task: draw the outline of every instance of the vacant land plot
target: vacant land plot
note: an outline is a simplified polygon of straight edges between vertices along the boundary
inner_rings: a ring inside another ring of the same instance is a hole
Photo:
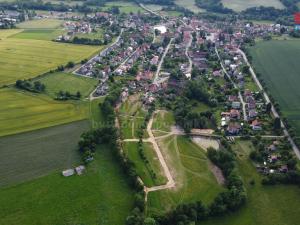
[[[299,199],[300,191],[299,187],[286,185],[265,186],[261,185],[261,181],[262,177],[258,174],[254,166],[249,159],[249,155],[254,146],[249,142],[239,142],[235,147],[239,161],[238,162],[239,171],[244,181],[246,187],[248,199],[246,206],[236,213],[200,224],[211,225],[261,225],[259,224],[268,225],[293,225],[299,223],[300,203]],[[249,184],[253,180],[256,184],[254,185]]]
[[[51,19],[37,19],[35,20],[29,20],[21,23],[17,25],[18,28],[25,29],[52,29],[60,27],[63,22],[63,20]]]
[[[112,7],[113,6],[118,6],[120,10],[121,13],[133,13],[144,12],[144,9],[143,9],[137,5],[137,4],[133,2],[117,1],[113,1],[105,4],[105,7],[103,7],[103,10],[106,10]]]
[[[163,170],[151,143],[145,143],[143,144],[144,148],[144,152],[146,157],[149,162],[150,163],[145,163],[141,158],[138,151],[138,143],[134,142],[125,142],[124,144],[124,148],[126,153],[129,158],[135,165],[138,174],[143,181],[146,186],[149,187],[165,184],[167,181],[163,173]]]
[[[18,91],[14,89],[0,89],[0,136],[8,135],[48,127],[80,120],[87,118],[89,114],[88,109],[88,102],[61,102],[55,101],[46,96],[40,95],[34,95],[30,93]]]
[[[0,138],[0,152],[1,156],[0,161],[0,187],[22,182],[46,175],[53,170],[64,169],[71,167],[74,163],[78,163],[80,158],[78,153],[77,144],[81,134],[89,129],[90,125],[89,121],[81,121],[53,127],[15,135]]]
[[[235,11],[239,12],[244,10],[248,8],[261,6],[278,8],[279,9],[283,9],[284,7],[284,5],[278,0],[222,0],[222,2],[226,8],[229,8],[234,10]]]
[[[209,166],[209,162],[204,151],[187,138],[182,136],[172,136],[159,141],[159,144],[168,166],[175,181],[176,185],[174,189],[170,189],[148,193],[148,210],[149,214],[160,214],[169,210],[179,204],[182,203],[194,202],[198,200],[202,200],[205,203],[211,202],[214,198],[223,188],[218,184],[216,179],[210,170]]]
[[[84,77],[67,73],[59,72],[55,73],[51,73],[39,79],[38,80],[42,82],[42,83],[46,85],[46,93],[50,96],[54,98],[56,97],[58,92],[61,91],[67,91],[75,95],[78,90],[82,95],[84,97],[86,97],[94,90],[98,83],[98,80]]]
[[[297,136],[300,136],[300,91],[299,93],[300,78],[299,74],[300,68],[299,60],[300,56],[300,40],[292,40],[290,41],[280,41],[260,42],[254,47],[250,49],[253,59],[254,66],[261,75],[266,84],[270,93],[279,104],[284,115],[291,121],[291,125],[296,128]]]
[[[0,40],[0,62],[1,66],[0,75],[0,86],[13,83],[18,79],[30,78],[56,68],[59,65],[65,64],[70,61],[78,62],[82,59],[89,57],[102,48],[102,47],[87,46],[77,45],[58,43],[50,41],[26,39],[12,38],[4,38]],[[2,31],[0,31],[0,37],[1,35]],[[6,36],[6,31],[4,31]]]
[[[133,206],[134,193],[129,188],[123,174],[115,160],[110,149],[103,146],[98,148],[94,161],[88,166],[85,174],[81,176],[64,177],[58,172],[36,180],[12,187],[0,189],[0,224],[28,225],[39,224],[47,225],[60,224],[86,224],[117,225],[124,225],[126,217],[130,212]]]
[[[194,0],[175,0],[175,3],[180,6],[186,8],[191,11],[195,13],[202,12],[206,11],[200,8],[196,5],[196,1]]]

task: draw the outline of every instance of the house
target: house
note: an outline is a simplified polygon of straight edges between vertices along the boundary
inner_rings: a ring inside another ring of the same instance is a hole
[[[231,123],[228,125],[227,132],[229,135],[236,135],[240,132],[241,128],[240,124],[236,123]]]
[[[261,122],[257,121],[259,120],[256,120],[252,121],[252,122],[250,126],[252,127],[252,130],[258,131],[262,130]]]
[[[228,98],[229,103],[230,102],[234,102],[238,101],[238,97],[234,95],[230,95]]]
[[[288,168],[287,165],[282,165],[279,169],[280,172],[283,173],[287,173],[288,172]]]
[[[252,109],[250,110],[249,110],[248,114],[248,118],[251,119],[253,119],[257,117],[257,113],[256,110]]]
[[[74,175],[75,172],[74,169],[69,169],[62,171],[62,174],[64,177],[68,177]]]
[[[233,109],[240,109],[241,107],[241,103],[237,101],[231,103],[233,104],[231,105]]]
[[[239,111],[235,109],[231,109],[230,112],[230,118],[233,119],[240,119],[240,112]]]

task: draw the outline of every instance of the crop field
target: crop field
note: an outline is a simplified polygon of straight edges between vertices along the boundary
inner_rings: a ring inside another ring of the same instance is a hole
[[[23,29],[52,29],[60,27],[63,22],[64,22],[63,20],[51,19],[38,19],[36,20],[29,20],[18,24],[17,27]]]
[[[138,174],[143,181],[146,186],[149,187],[160,185],[167,183],[167,179],[165,177],[163,173],[163,170],[151,143],[145,143],[143,144],[144,148],[144,152],[146,157],[149,162],[147,165],[141,158],[138,151],[138,143],[134,142],[125,142],[124,145],[125,152],[129,158],[129,159],[133,161]],[[156,176],[152,176],[153,173],[150,171],[153,171],[155,175]]]
[[[240,12],[248,8],[261,6],[278,8],[279,9],[283,9],[284,7],[284,5],[279,1],[281,0],[222,0],[223,5],[227,8],[229,8],[235,11]]]
[[[1,66],[0,75],[0,86],[13,83],[18,79],[31,78],[44,73],[51,69],[55,69],[58,65],[63,65],[70,61],[78,62],[83,59],[91,56],[97,51],[101,51],[101,47],[98,47],[58,43],[50,41],[29,39],[9,38],[4,38],[0,40],[0,62]],[[0,37],[7,36],[6,31],[0,31]],[[10,30],[8,34],[12,34]]]
[[[204,12],[205,10],[200,8],[197,6],[196,5],[195,0],[175,0],[175,3],[179,6],[186,8],[191,11],[195,13]]]
[[[291,124],[296,130],[297,136],[300,136],[300,91],[299,93],[300,78],[299,74],[300,68],[299,60],[300,54],[300,40],[292,40],[288,41],[280,41],[260,42],[254,47],[249,49],[253,58],[253,65],[261,75],[270,93],[279,104],[284,115],[290,120]]]
[[[239,171],[244,181],[247,192],[248,200],[246,206],[239,211],[230,215],[208,221],[200,224],[209,225],[259,225],[261,224],[266,225],[294,225],[299,223],[300,203],[299,199],[300,193],[299,187],[286,185],[264,186],[260,183],[262,178],[257,172],[253,164],[249,159],[249,155],[252,149],[254,148],[251,142],[238,142],[234,148],[237,153],[239,161],[238,162]],[[253,180],[255,181],[255,186],[249,183]]]
[[[0,187],[19,183],[46,175],[55,170],[61,170],[71,167],[74,163],[78,163],[80,159],[77,148],[77,144],[81,134],[89,129],[90,123],[86,120],[83,121],[75,122],[69,124],[61,125],[49,128],[13,135],[0,138],[0,152],[1,156],[0,161]]]
[[[148,214],[161,214],[175,207],[179,204],[182,203],[194,202],[198,200],[202,200],[205,203],[211,202],[218,193],[223,190],[222,186],[218,184],[216,179],[209,167],[209,162],[204,151],[186,137],[180,136],[170,136],[172,137],[165,138],[159,141],[159,145],[162,150],[163,155],[175,181],[176,185],[174,189],[150,192],[148,196]]]
[[[45,84],[46,88],[46,93],[50,96],[54,98],[56,97],[58,92],[61,91],[68,91],[73,94],[77,94],[75,93],[79,90],[83,97],[87,97],[94,90],[98,83],[98,80],[76,75],[69,73],[58,72],[54,73],[51,73],[46,75],[39,79],[38,80],[44,84]]]
[[[0,89],[0,136],[8,135],[48,127],[80,120],[88,118],[89,114],[88,106],[88,102],[60,102],[52,100],[47,96],[30,94],[32,93],[18,91],[14,89]]]
[[[144,9],[143,9],[138,5],[132,2],[120,1],[113,1],[105,4],[105,5],[106,6],[101,9],[106,10],[112,7],[113,6],[118,6],[121,13],[133,13],[144,12]]]
[[[60,224],[90,224],[113,225],[124,225],[126,217],[130,212],[133,206],[133,202],[134,194],[129,187],[121,170],[115,160],[110,149],[104,146],[100,146],[97,151],[94,161],[89,164],[84,175],[79,176],[75,175],[71,177],[63,177],[58,171],[47,176],[15,186],[0,189],[0,224],[28,225],[39,224],[47,225]]]

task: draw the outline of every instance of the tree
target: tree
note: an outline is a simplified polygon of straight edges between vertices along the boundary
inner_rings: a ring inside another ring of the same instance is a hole
[[[69,61],[66,66],[68,68],[73,68],[75,65],[75,63],[71,61]]]
[[[154,220],[156,219],[150,218],[149,217],[144,220],[144,225],[157,225],[156,221]]]

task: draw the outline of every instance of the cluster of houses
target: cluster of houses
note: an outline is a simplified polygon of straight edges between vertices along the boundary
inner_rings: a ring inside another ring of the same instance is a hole
[[[0,28],[10,28],[14,27],[16,23],[20,21],[21,14],[19,12],[13,11],[7,11],[1,12],[0,10]],[[27,18],[23,18],[24,20]]]

